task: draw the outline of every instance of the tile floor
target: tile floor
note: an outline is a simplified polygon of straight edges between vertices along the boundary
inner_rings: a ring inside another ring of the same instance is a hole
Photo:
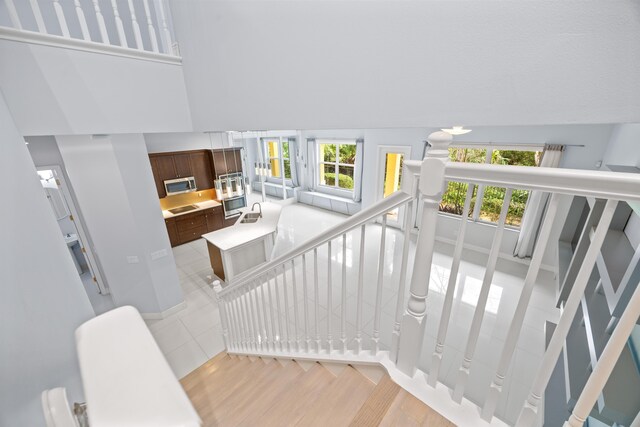
[[[174,255],[187,308],[163,320],[147,321],[149,327],[177,376],[182,377],[224,349],[218,309],[213,291],[209,286],[211,272],[203,239],[174,248]],[[519,263],[500,260],[493,281],[465,396],[474,401],[482,402],[496,368],[501,348],[520,293],[527,266]],[[531,384],[544,350],[543,329],[546,320],[557,321],[559,314],[554,306],[555,292],[553,274],[542,271],[539,276],[525,320],[523,331],[507,376],[496,414],[510,422],[514,421]],[[463,356],[468,332],[483,278],[487,255],[466,250],[461,265],[440,377],[445,384],[453,386]],[[273,255],[282,254],[328,228],[344,220],[345,216],[301,204],[284,206]],[[429,368],[451,263],[452,246],[437,243],[428,302],[427,325],[420,368],[427,372]],[[386,349],[390,344],[396,305],[399,279],[400,250],[403,238],[398,230],[388,229],[385,248],[380,339],[381,348]],[[359,258],[360,234],[360,230],[347,234],[346,259],[347,271],[346,328],[351,339],[355,332],[357,262]],[[319,299],[316,306],[313,292],[309,292],[309,332],[315,333],[314,314],[317,305],[319,333],[325,333],[329,308],[327,294],[328,256],[326,246],[318,250]],[[364,278],[363,307],[363,342],[368,347],[372,333],[378,268],[366,267]],[[337,239],[333,244],[333,259],[331,311],[333,336],[338,338],[341,311],[341,281],[342,243]],[[376,266],[379,253],[380,225],[368,225],[365,240],[365,266]],[[289,326],[293,332],[294,304],[290,280],[288,299]],[[302,283],[302,269],[299,263],[296,271],[297,283]],[[307,263],[307,278],[312,277],[312,262]],[[298,303],[304,300],[303,292],[298,292]],[[287,325],[283,309],[281,316],[282,324]],[[410,250],[415,251],[413,241]]]

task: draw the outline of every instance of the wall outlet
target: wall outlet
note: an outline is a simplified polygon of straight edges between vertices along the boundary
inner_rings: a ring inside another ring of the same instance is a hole
[[[139,259],[138,256],[127,256],[127,262],[130,264],[134,264],[139,263]]]
[[[151,258],[152,260],[156,260],[160,258],[166,257],[167,255],[168,254],[166,249],[162,249],[151,253]]]

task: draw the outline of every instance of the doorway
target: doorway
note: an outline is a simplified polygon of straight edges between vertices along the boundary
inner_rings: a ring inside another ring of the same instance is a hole
[[[63,175],[62,170],[58,165],[38,167],[37,172],[44,191],[45,196],[50,204],[51,210],[60,228],[61,236],[64,240],[71,258],[94,310],[97,315],[113,309],[115,306],[107,286],[100,273],[95,256],[88,242],[87,233],[78,218],[78,213]]]
[[[376,196],[376,200],[380,200],[387,197],[400,189],[402,182],[403,164],[404,160],[410,158],[411,146],[379,146],[378,151],[378,174]],[[387,214],[387,224],[395,227],[402,228],[404,220],[404,207],[400,207],[395,209]]]

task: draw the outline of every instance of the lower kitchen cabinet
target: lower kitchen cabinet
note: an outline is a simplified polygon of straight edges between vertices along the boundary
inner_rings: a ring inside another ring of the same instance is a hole
[[[176,246],[198,239],[204,234],[215,231],[234,224],[237,217],[232,218],[232,221],[225,221],[223,210],[221,206],[207,209],[200,211],[182,215],[178,217],[165,219],[165,222],[170,241],[172,247]]]
[[[172,247],[179,245],[180,243],[177,227],[176,223],[174,218],[167,218],[169,219],[165,219],[165,222],[171,246]]]
[[[224,216],[223,211],[221,206],[220,206],[205,210],[205,217],[207,229],[207,232],[210,232],[218,230],[224,227]]]

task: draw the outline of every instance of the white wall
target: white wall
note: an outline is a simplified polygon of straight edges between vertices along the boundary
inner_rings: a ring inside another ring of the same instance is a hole
[[[183,301],[174,260],[162,216],[143,137],[139,135],[88,136],[61,136],[56,139],[79,203],[99,257],[116,306],[130,304],[143,313],[157,313],[167,310]],[[151,260],[151,253],[165,250],[166,255],[156,260]],[[137,256],[137,262],[128,258]]]
[[[603,2],[594,0],[486,1],[312,1],[298,2],[270,0],[254,1],[205,1],[171,0],[170,5],[183,59],[185,77],[195,130],[268,129],[319,129],[441,126],[457,124],[474,125],[514,125],[639,122],[640,116],[640,51],[636,45],[640,30],[640,3],[634,0]]]
[[[21,185],[6,185],[3,191],[5,209],[0,209],[0,221],[3,225],[0,248],[0,426],[44,426],[39,394],[45,389],[62,386],[67,388],[71,401],[83,401],[79,370],[76,359],[74,332],[79,325],[93,317],[94,313],[41,187],[33,162],[3,99],[0,94],[0,178],[6,182],[19,182]]]
[[[52,47],[5,40],[0,40],[0,89],[4,92],[7,103],[21,135],[52,135],[130,133],[150,131],[161,132],[190,131],[192,126],[183,73],[181,65]]]
[[[146,146],[149,153],[180,151],[203,149],[211,149],[224,148],[229,146],[227,135],[225,132],[180,132],[176,133],[146,133],[144,136]]]
[[[604,159],[604,164],[635,166],[640,167],[640,123],[632,124],[619,124],[614,126],[610,141]]]

